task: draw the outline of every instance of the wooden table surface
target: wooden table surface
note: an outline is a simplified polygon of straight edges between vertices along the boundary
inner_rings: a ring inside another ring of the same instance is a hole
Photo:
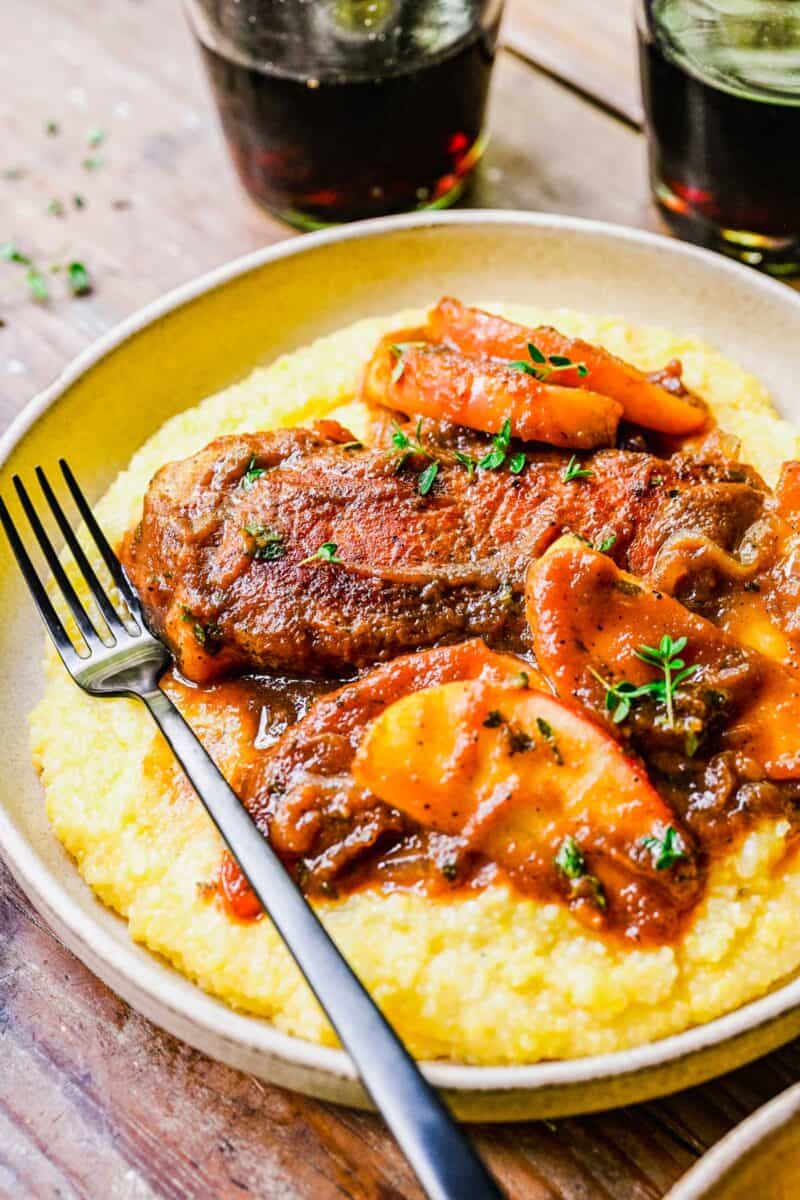
[[[26,291],[23,268],[0,261],[0,424],[4,425],[91,340],[160,293],[230,258],[293,234],[254,208],[242,195],[228,162],[194,48],[175,0],[4,0],[0,7],[0,243],[13,239],[46,272],[52,299],[35,305]],[[0,1196],[105,1200],[264,1197],[274,1200],[398,1200],[421,1195],[379,1119],[286,1093],[219,1065],[154,1027],[118,999],[63,947],[0,867]],[[511,0],[495,74],[491,113],[492,142],[469,202],[477,206],[553,210],[653,229],[661,228],[647,192],[629,0]],[[744,1116],[798,1077],[800,1050],[795,1044],[723,1079],[656,1102],[602,1115],[474,1130],[477,1141],[513,1200],[648,1200],[662,1195],[702,1152]],[[70,299],[63,273],[48,269],[71,260],[85,262],[95,286],[91,297]],[[105,131],[102,146],[86,148],[91,129]]]

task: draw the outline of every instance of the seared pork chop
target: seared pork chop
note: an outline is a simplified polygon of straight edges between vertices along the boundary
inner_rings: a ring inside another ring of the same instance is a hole
[[[566,530],[610,551],[620,565],[646,576],[677,531],[699,529],[728,553],[761,511],[766,492],[757,475],[740,464],[610,450],[579,459],[570,474],[563,452],[527,447],[524,469],[516,475],[509,468],[512,454],[522,454],[522,443],[511,443],[508,460],[492,469],[475,469],[468,456],[436,441],[418,441],[410,428],[407,447],[365,448],[334,421],[313,427],[219,438],[193,457],[163,467],[150,483],[140,524],[125,540],[122,559],[155,631],[168,643],[186,677],[200,683],[240,670],[270,670],[322,675],[357,669],[410,650],[480,635],[495,647],[524,651],[530,642],[522,604],[526,566]]]

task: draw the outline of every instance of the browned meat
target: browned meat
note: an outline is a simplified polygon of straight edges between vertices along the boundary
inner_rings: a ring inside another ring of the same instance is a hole
[[[426,441],[422,450],[361,448],[338,424],[327,422],[311,428],[221,438],[191,458],[162,468],[149,486],[141,522],[122,547],[124,563],[156,631],[168,642],[185,676],[200,683],[243,668],[328,675],[387,659],[400,652],[478,635],[493,645],[524,651],[530,641],[522,605],[525,567],[565,530],[607,548],[619,564],[645,576],[659,561],[660,548],[681,530],[715,541],[730,553],[763,507],[763,486],[734,463],[657,458],[641,453],[602,451],[575,464],[588,474],[567,478],[567,454],[528,446],[524,471],[514,475],[507,461],[493,469],[476,469],[449,445]],[[522,444],[513,442],[508,454],[521,452]],[[314,557],[326,545],[329,559]],[[682,575],[675,588],[689,591]]]
[[[675,870],[657,870],[638,844],[653,829],[680,825],[634,763],[619,755],[613,743],[573,710],[559,709],[561,745],[567,750],[567,718],[578,737],[578,754],[565,785],[571,794],[581,794],[581,762],[595,759],[604,741],[606,758],[588,817],[582,809],[579,823],[583,845],[594,873],[574,887],[559,874],[553,860],[563,839],[573,831],[568,813],[558,810],[552,790],[544,807],[532,803],[527,810],[529,823],[542,821],[547,848],[534,849],[521,824],[523,810],[507,794],[504,809],[514,822],[514,837],[497,835],[499,806],[488,823],[466,823],[452,808],[467,798],[473,754],[448,756],[449,771],[434,770],[446,797],[419,777],[418,745],[399,750],[399,804],[361,781],[353,766],[368,728],[397,700],[452,681],[479,680],[479,691],[504,706],[530,702],[546,684],[522,659],[490,652],[482,642],[474,640],[400,657],[369,672],[322,699],[259,758],[248,775],[242,797],[258,825],[306,893],[334,896],[364,886],[421,890],[434,897],[461,889],[481,889],[491,878],[506,878],[527,894],[567,902],[578,917],[593,928],[612,930],[638,942],[672,939],[702,890],[703,874],[687,831],[679,836],[683,852]],[[242,919],[259,915],[260,907],[231,857],[226,857],[217,885],[230,912]],[[512,748],[517,776],[538,762],[534,737]],[[437,732],[426,724],[425,754],[437,759]],[[488,734],[483,711],[477,723],[484,737],[506,738],[494,725]],[[447,730],[460,741],[466,732],[454,713],[456,732]],[[419,811],[415,817],[407,808],[416,788]],[[545,772],[551,764],[551,750],[545,750]],[[517,786],[527,796],[526,787],[518,776]],[[558,703],[543,695],[552,709]],[[581,739],[592,738],[591,750]],[[608,803],[597,807],[602,794]]]

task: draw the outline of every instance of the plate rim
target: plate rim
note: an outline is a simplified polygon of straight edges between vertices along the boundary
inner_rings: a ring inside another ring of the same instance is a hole
[[[755,1150],[772,1135],[777,1133],[800,1114],[800,1082],[779,1093],[735,1126],[718,1142],[705,1152],[697,1162],[671,1188],[663,1200],[703,1200],[712,1194],[712,1190],[725,1181],[746,1156]]]
[[[166,292],[112,327],[72,359],[51,384],[33,396],[0,437],[0,468],[37,420],[60,400],[70,387],[100,361],[147,326],[202,295],[267,264],[295,257],[331,244],[441,226],[511,225],[523,228],[571,231],[659,249],[674,258],[700,261],[789,306],[800,308],[800,296],[781,283],[713,252],[654,233],[617,224],[557,214],[496,209],[471,209],[451,212],[403,214],[361,222],[291,238],[235,258]],[[25,836],[16,829],[4,805],[0,804],[0,849],[14,877],[77,956],[119,993],[118,975],[125,979],[132,1005],[149,1015],[159,1009],[203,1029],[204,1033],[289,1064],[356,1082],[359,1076],[346,1052],[281,1032],[265,1018],[237,1012],[190,981],[200,1012],[177,1006],[169,993],[171,978],[155,971],[155,964],[138,964],[138,977],[132,977],[117,956],[140,948],[131,940],[128,949],[69,894],[54,872],[49,871]],[[578,1058],[512,1065],[481,1065],[437,1060],[420,1062],[429,1082],[450,1092],[532,1092],[636,1074],[667,1066],[755,1031],[800,1006],[800,976],[725,1015],[670,1036],[622,1050]]]

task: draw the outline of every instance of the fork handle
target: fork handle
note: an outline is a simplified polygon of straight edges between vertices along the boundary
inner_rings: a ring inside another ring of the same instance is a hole
[[[356,1066],[362,1080],[417,1175],[430,1200],[502,1200],[502,1194],[472,1146],[352,970],[248,813],[182,715],[163,691],[158,689],[141,696],[182,766],[191,783],[264,908],[283,939]]]

